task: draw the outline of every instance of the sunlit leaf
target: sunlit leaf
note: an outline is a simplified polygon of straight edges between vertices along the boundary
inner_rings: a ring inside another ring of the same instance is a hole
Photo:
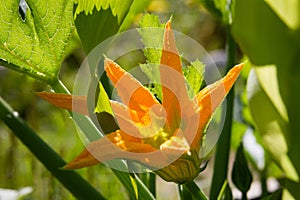
[[[261,88],[266,94],[278,112],[281,116],[284,121],[288,122],[288,116],[286,107],[282,99],[279,89],[277,74],[277,70],[275,65],[266,65],[268,66],[263,66],[255,67],[255,73],[258,81],[261,87]]]
[[[122,31],[129,27],[135,19],[137,14],[140,13],[144,12],[144,9],[148,6],[151,1],[152,0],[142,0],[144,1],[138,0],[134,0],[130,8],[130,9],[125,18],[120,29]]]
[[[132,0],[127,1],[111,0],[100,0],[102,1],[97,0],[93,0],[89,1],[85,0],[74,0],[77,5],[75,12],[75,18],[79,14],[83,12],[87,15],[92,14],[95,12],[102,10],[106,10],[110,8],[112,12],[112,15],[117,17],[118,19],[118,23],[120,24],[121,22],[125,17],[131,5],[132,1]]]
[[[204,69],[205,65],[201,61],[197,60],[193,62],[192,62],[190,66],[183,70],[184,74],[185,77],[188,84],[188,90],[190,98],[192,97],[199,92],[204,78]]]
[[[260,86],[255,74],[252,69],[249,76],[247,86],[249,104],[253,119],[258,130],[262,136],[263,141],[264,145],[269,151],[271,155],[277,164],[282,168],[285,173],[287,177],[293,180],[298,180],[298,176],[292,163],[290,159],[287,154],[288,152],[288,147],[286,143],[285,135],[284,135],[287,131],[287,125],[274,106],[266,94]]]
[[[145,46],[144,53],[149,63],[154,63],[158,64],[160,60],[161,56],[161,52],[163,43],[161,39],[163,37],[164,29],[163,30],[164,24],[160,23],[158,16],[150,14],[145,14],[147,15],[143,16],[139,23],[139,25],[141,29],[139,29],[140,35],[141,33],[142,40]]]
[[[0,8],[0,63],[5,66],[9,67],[50,84],[55,82],[61,65],[65,49],[71,35],[73,28],[73,1],[64,0],[34,1],[36,0],[21,1],[20,10],[19,7],[19,1],[8,1],[2,0]]]
[[[108,96],[107,95],[102,85],[103,84],[99,84],[99,91],[97,103],[95,110],[96,113],[106,112],[112,115],[113,115],[113,111],[112,111]]]
[[[159,98],[157,99],[162,99],[162,95],[161,86],[159,83],[160,81],[159,64],[162,52],[162,46],[163,44],[161,39],[163,36],[163,30],[164,24],[160,23],[158,16],[149,14],[145,14],[147,15],[143,16],[139,23],[140,27],[139,31],[145,46],[144,50],[144,54],[147,60],[147,64],[141,64],[140,66],[142,70],[148,77],[153,83],[152,87],[149,89]]]
[[[231,142],[231,146],[233,149],[237,149],[240,143],[241,142],[245,132],[247,129],[247,125],[237,121],[234,121],[232,125],[232,133]]]
[[[297,0],[287,0],[283,1],[275,0],[266,0],[265,2],[274,10],[284,23],[292,29],[295,29],[299,27],[300,23],[300,2]]]
[[[280,115],[284,116],[284,111],[274,101],[272,94],[266,93],[266,99],[274,103],[272,107],[266,108],[272,112],[277,112],[273,119],[273,125],[270,125],[271,118],[263,120],[270,121],[266,123],[271,126],[268,133],[270,139],[278,140],[278,136],[285,137],[288,150],[284,155],[288,152],[289,157],[284,156],[280,162],[284,163],[287,158],[288,160],[285,164],[287,169],[283,170],[291,173],[288,175],[298,179],[300,168],[299,146],[297,142],[300,140],[299,132],[300,128],[299,117],[300,109],[299,104],[300,100],[300,96],[296,94],[300,91],[300,83],[298,80],[300,76],[300,71],[298,67],[300,42],[299,32],[299,28],[294,29],[291,25],[298,24],[292,19],[291,24],[287,24],[287,20],[299,15],[299,8],[293,8],[288,11],[284,11],[292,5],[294,1],[284,1],[284,6],[278,1],[268,1],[252,0],[250,1],[236,0],[235,13],[235,19],[233,22],[233,34],[236,40],[239,44],[242,50],[257,67],[274,64],[276,67],[277,78],[280,94],[287,111],[288,121],[285,130],[280,130],[282,122],[277,116]],[[300,197],[299,182],[287,181],[286,187],[296,199]],[[269,112],[256,112],[256,115],[261,115]],[[298,175],[294,169],[288,170],[292,166],[296,167]],[[274,139],[271,133],[272,128],[274,129]],[[267,107],[261,105],[262,110]],[[282,12],[285,16],[285,19],[282,18]],[[272,72],[270,75],[275,76]],[[261,82],[266,80],[259,80]],[[259,121],[253,120],[257,123]]]
[[[236,0],[235,5],[235,20],[233,20],[232,27],[233,36],[239,44],[241,48],[247,55],[253,64],[262,65],[277,63],[288,63],[297,50],[296,45],[289,45],[294,43],[294,39],[289,29],[269,6],[265,1],[257,0],[246,1],[242,0]]]
[[[128,1],[120,0],[102,0],[104,1],[93,0],[89,1],[85,0],[77,0],[77,6],[75,12],[75,24],[84,48],[87,53],[91,52],[90,51],[104,40],[120,31],[120,29],[124,30],[131,24],[134,19],[134,17],[137,13],[142,11],[148,5],[149,1],[127,0]]]
[[[97,124],[99,123],[102,133],[107,134],[117,130],[118,128],[118,126],[115,121],[113,112],[110,104],[109,99],[105,90],[100,82],[99,83],[99,89],[97,92],[97,98],[96,107],[94,110],[95,113],[97,118]]]
[[[92,14],[87,15],[83,12],[79,13],[76,18],[75,23],[82,45],[84,49],[87,54],[93,50],[96,46],[106,39],[112,36],[118,32],[120,25],[116,16],[113,15],[111,10],[112,9],[108,8],[104,10],[97,11],[95,7],[94,10]]]

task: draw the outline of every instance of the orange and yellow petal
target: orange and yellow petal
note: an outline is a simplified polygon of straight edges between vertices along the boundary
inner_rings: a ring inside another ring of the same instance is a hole
[[[162,54],[160,62],[160,76],[162,88],[162,93],[163,97],[162,102],[163,107],[166,109],[168,126],[169,131],[171,132],[175,131],[178,127],[181,121],[181,111],[192,105],[188,96],[188,95],[184,77],[182,71],[182,67],[178,51],[176,47],[174,34],[171,28],[171,23],[172,22],[168,21],[165,28],[163,46]]]
[[[138,138],[133,137],[127,134],[120,130],[111,133],[100,139],[90,143],[77,157],[66,165],[63,169],[76,169],[90,166],[108,161],[115,159],[124,159],[133,160],[150,167],[157,168],[164,165],[167,165],[167,161],[166,156],[164,153],[148,144],[144,144],[142,140]]]
[[[76,96],[68,94],[55,93],[47,92],[37,92],[36,94],[44,99],[50,103],[60,108],[66,109],[70,111],[75,112],[86,115],[89,115],[87,104],[87,100],[86,96]]]
[[[138,124],[140,120],[139,120],[135,111],[131,110],[125,105],[119,102],[115,101],[110,101],[112,109],[113,109],[115,117],[117,120],[119,128],[123,131],[130,134],[131,135],[136,137],[140,137],[142,136],[138,129],[137,124]]]
[[[137,112],[139,119],[141,119],[146,115],[152,105],[159,103],[149,90],[146,88],[137,80],[131,75],[120,67],[118,64],[111,60],[106,58],[104,62],[105,70],[108,76],[116,88],[118,93],[121,98],[123,103],[133,110]]]
[[[243,63],[235,66],[228,72],[226,76],[212,84],[207,86],[198,93],[195,98],[197,99],[199,108],[200,110],[200,119],[198,129],[198,133],[195,139],[192,144],[193,148],[199,147],[201,140],[202,136],[202,132],[203,132],[210,119],[217,108],[222,102],[234,84],[240,73],[243,67]]]
[[[209,116],[213,115],[212,114],[215,110],[221,103],[224,99],[234,84],[240,73],[243,67],[243,64],[241,64],[234,66],[226,75],[226,76],[201,90],[196,96],[201,112],[201,114]]]

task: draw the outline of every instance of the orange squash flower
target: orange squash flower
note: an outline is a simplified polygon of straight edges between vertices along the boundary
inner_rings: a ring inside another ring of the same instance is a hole
[[[202,142],[203,133],[213,113],[223,100],[236,80],[244,64],[237,65],[231,69],[224,78],[206,87],[197,94],[191,99],[189,98],[182,70],[182,66],[175,43],[174,35],[171,29],[170,22],[167,22],[164,35],[164,40],[160,65],[160,77],[162,88],[162,104],[159,103],[149,90],[112,60],[106,58],[104,62],[105,70],[117,91],[123,103],[114,101],[110,101],[113,110],[120,129],[88,144],[83,152],[63,168],[68,169],[76,169],[93,165],[115,159],[122,159],[133,160],[147,167],[163,178],[164,180],[179,183],[184,183],[192,180],[199,174],[201,161],[199,154]],[[84,114],[88,115],[86,103],[86,97],[73,96],[64,94],[58,94],[43,92],[37,94],[51,103],[60,107]],[[72,102],[78,105],[72,108]]]

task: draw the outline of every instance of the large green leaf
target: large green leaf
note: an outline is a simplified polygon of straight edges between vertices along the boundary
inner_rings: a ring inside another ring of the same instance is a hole
[[[110,8],[113,16],[116,16],[119,24],[122,22],[126,15],[132,3],[132,0],[128,1],[112,0],[101,0],[103,1],[95,0],[90,1],[84,0],[76,0],[75,2],[77,5],[75,13],[75,17],[77,17],[77,15],[83,12],[85,13],[85,15],[93,14],[95,10],[100,11],[102,8],[102,10],[106,10]]]
[[[232,24],[232,29],[234,37],[242,49],[249,57],[252,63],[258,65],[262,65],[285,62],[286,63],[292,59],[297,49],[293,43],[293,36],[288,28],[265,1],[257,0],[246,1],[240,0],[236,0],[235,7],[235,19]],[[285,10],[287,14],[290,10]]]
[[[247,86],[247,89],[249,104],[253,120],[255,123],[256,127],[262,136],[263,143],[265,147],[270,153],[275,162],[279,165],[286,175],[286,176],[292,180],[298,181],[299,178],[295,169],[288,155],[288,146],[286,140],[284,136],[287,131],[287,122],[281,115],[265,92],[260,85],[255,74],[254,70],[252,70],[249,75]],[[266,69],[270,71],[271,67]]]
[[[19,1],[11,1],[1,0],[0,13],[0,64],[14,69],[50,84],[57,81],[57,77],[63,57],[65,49],[73,29],[73,2],[68,0],[60,0],[38,1],[36,0],[20,1],[22,4],[19,9]]]
[[[284,106],[276,100],[278,95],[273,96],[272,87],[275,85],[270,85],[268,90],[262,82],[266,83],[268,79],[264,76],[258,75],[260,84],[264,90],[268,91],[265,94],[272,103],[274,109],[287,121],[285,130],[281,130],[281,137],[285,137],[288,149],[287,155],[288,155],[291,163],[287,162],[287,166],[293,165],[299,177],[300,171],[300,160],[299,153],[300,149],[298,143],[300,136],[299,132],[300,128],[299,117],[300,119],[300,105],[299,107],[300,97],[298,94],[300,90],[300,84],[299,80],[300,74],[299,62],[300,36],[299,34],[300,30],[297,24],[299,19],[295,19],[295,16],[299,16],[300,11],[299,4],[292,1],[281,1],[283,2],[268,0],[269,1],[254,0],[250,1],[236,0],[235,14],[235,18],[233,22],[233,33],[240,46],[243,51],[256,66],[258,68],[262,66],[273,64],[276,68],[277,78],[277,83]],[[288,181],[286,186],[289,191],[296,199],[300,198],[300,182]],[[281,122],[276,118],[273,120],[277,127]],[[268,121],[261,121],[261,125],[265,122],[268,124]],[[271,76],[274,78],[274,72],[271,72]],[[281,13],[285,14],[284,19]],[[286,115],[284,110],[286,107]],[[261,115],[261,111],[258,115]],[[256,71],[257,74],[260,72]]]
[[[287,110],[281,96],[279,89],[278,81],[277,76],[277,70],[275,65],[265,65],[267,66],[263,66],[255,67],[255,74],[257,78],[261,88],[266,94],[280,115],[282,119],[286,122],[288,122],[288,117]]]
[[[289,28],[294,29],[298,28],[300,24],[300,1],[296,0],[287,0],[283,1],[277,0],[265,0],[269,5],[277,14],[281,19]]]
[[[134,20],[137,14],[140,13],[144,12],[145,8],[148,6],[151,1],[152,0],[142,0],[144,1],[138,0],[134,0],[130,8],[130,9],[125,18],[120,29],[122,31],[129,27],[131,27],[130,26]]]
[[[112,36],[121,30],[124,30],[130,26],[136,14],[143,11],[145,7],[149,4],[149,0],[145,1],[133,0],[108,0],[96,1],[76,0],[77,6],[75,10],[75,24],[84,48],[87,54],[95,47],[103,41],[109,37]]]

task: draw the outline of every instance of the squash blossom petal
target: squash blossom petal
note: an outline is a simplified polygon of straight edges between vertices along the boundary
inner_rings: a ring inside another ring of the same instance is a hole
[[[191,99],[189,98],[183,74],[181,61],[175,43],[175,38],[171,28],[170,21],[166,23],[162,53],[160,64],[160,74],[162,89],[162,103],[158,102],[151,92],[132,76],[124,70],[115,62],[106,58],[104,62],[105,70],[121,98],[122,102],[110,101],[113,110],[120,129],[114,132],[108,134],[104,137],[88,144],[84,150],[72,161],[63,168],[68,169],[76,169],[90,166],[108,161],[114,159],[122,159],[133,160],[146,166],[154,171],[165,180],[180,183],[184,183],[192,180],[199,174],[201,161],[199,157],[199,153],[202,143],[203,133],[212,115],[216,109],[222,102],[236,80],[244,64],[236,65],[230,70],[225,77],[208,86],[203,89]],[[42,92],[37,94],[56,106],[84,114],[88,116],[86,97]],[[77,105],[73,108],[72,109],[72,105]]]

